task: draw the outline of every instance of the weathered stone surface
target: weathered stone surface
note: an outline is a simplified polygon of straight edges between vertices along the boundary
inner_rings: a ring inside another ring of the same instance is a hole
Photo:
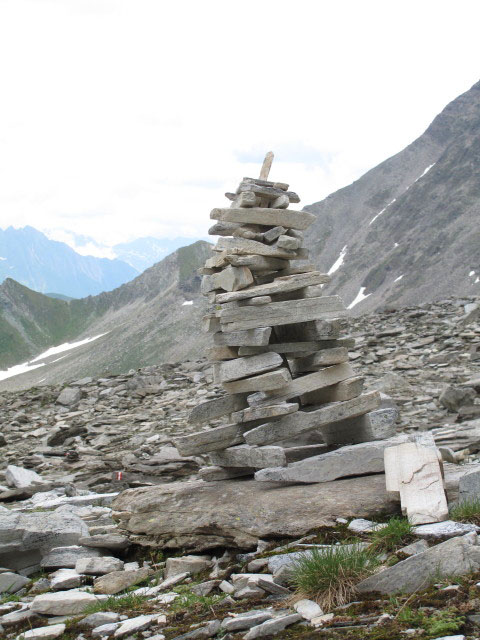
[[[266,391],[279,389],[291,381],[291,375],[288,369],[284,368],[280,368],[280,369],[262,374],[253,377],[226,383],[222,385],[227,392],[232,393],[241,393],[250,392],[258,390]]]
[[[238,300],[242,300],[258,296],[277,294],[297,290],[310,285],[324,284],[330,280],[329,276],[315,271],[302,274],[300,274],[275,278],[273,282],[251,287],[243,291],[224,294],[217,294],[215,302],[221,304]]]
[[[233,413],[231,417],[233,421],[237,423],[257,420],[261,420],[288,415],[295,412],[299,409],[299,405],[296,403],[288,403],[287,402],[264,406],[247,408],[239,412]]]
[[[361,593],[377,591],[383,594],[391,594],[399,592],[411,593],[428,585],[430,580],[442,576],[460,576],[478,570],[480,566],[480,546],[476,546],[476,534],[468,534],[465,536],[457,537],[430,548],[426,551],[410,557],[364,580],[357,585],[357,591]]]
[[[463,523],[450,520],[417,526],[413,528],[412,533],[418,537],[422,538],[439,539],[445,539],[464,535],[470,532],[480,532],[480,527],[470,523]]]
[[[232,238],[224,237],[220,237],[214,249],[216,251],[226,251],[233,254],[240,255],[259,255],[259,256],[288,259],[303,256],[302,250],[294,251],[280,248],[253,240],[238,237]]]
[[[370,392],[348,401],[322,406],[318,409],[306,412],[300,411],[280,419],[274,422],[265,424],[246,432],[244,436],[248,445],[263,445],[289,438],[309,430],[322,427],[334,422],[358,416],[377,408],[380,402],[379,392]]]
[[[211,558],[207,556],[189,555],[191,556],[184,556],[177,558],[168,558],[166,564],[165,578],[169,578],[173,576],[187,572],[193,575],[202,571],[210,567],[212,564]]]
[[[155,615],[143,615],[132,618],[125,621],[115,630],[114,635],[115,638],[120,638],[138,633],[150,627],[155,620],[157,624],[161,623],[165,624],[167,618],[163,615]]]
[[[88,615],[79,622],[80,626],[94,628],[103,625],[118,622],[120,618],[120,614],[113,612],[99,612]]]
[[[241,630],[248,629],[264,622],[272,618],[273,614],[272,611],[264,610],[252,610],[245,613],[241,613],[234,617],[228,617],[223,620],[220,626],[228,632],[232,632],[234,633]]]
[[[259,328],[242,331],[226,333],[222,332],[218,332],[213,335],[213,340],[215,345],[240,346],[264,346],[268,344],[272,331],[272,327],[263,327]]]
[[[83,546],[71,545],[72,546],[60,547],[54,547],[42,558],[41,563],[42,568],[51,570],[56,569],[67,568],[71,569],[75,568],[77,560],[84,558],[98,557],[105,554],[103,551],[95,548],[87,548]]]
[[[307,405],[324,404],[332,402],[346,401],[358,396],[362,393],[364,385],[364,377],[356,376],[321,389],[301,395],[300,398],[302,405]]]
[[[129,544],[128,539],[124,536],[112,533],[113,534],[108,533],[104,534],[98,534],[79,539],[80,544],[87,547],[115,550],[123,550],[127,548]]]
[[[50,575],[50,588],[55,591],[63,590],[80,587],[84,578],[73,569],[66,568],[62,568]]]
[[[181,455],[196,455],[229,447],[244,442],[243,434],[251,427],[239,424],[233,424],[215,428],[176,438],[173,441],[178,450]]]
[[[118,571],[122,570],[124,565],[123,561],[114,557],[106,556],[104,557],[79,559],[76,564],[75,569],[78,573],[89,575],[103,575],[114,571]]]
[[[221,289],[231,292],[237,291],[249,286],[249,285],[253,283],[253,277],[251,271],[246,266],[236,267],[229,265],[219,273],[203,276],[202,280],[201,289],[202,293],[206,294],[211,291]]]
[[[218,483],[192,482],[172,483],[125,491],[117,498],[113,506],[121,523],[138,540],[147,545],[200,550],[222,546],[255,547],[259,538],[300,536],[327,523],[334,523],[337,516],[352,517],[367,517],[372,514],[394,510],[398,504],[386,495],[383,476],[377,475],[344,480],[318,485],[279,486],[247,480],[229,481],[222,483],[220,490]]]
[[[151,574],[151,570],[147,568],[142,568],[132,571],[114,571],[99,577],[94,580],[94,593],[101,594],[107,594],[112,595],[120,592],[147,579]]]
[[[330,366],[348,361],[348,350],[344,347],[335,347],[321,350],[311,355],[295,358],[292,362],[292,367],[293,373],[299,373],[315,371],[323,367]]]
[[[16,570],[22,570],[30,566],[40,563],[42,557],[53,547],[77,543],[80,538],[88,535],[88,527],[80,518],[71,513],[39,512],[32,513],[0,512],[0,566]]]
[[[461,477],[459,485],[459,501],[465,501],[478,500],[480,497],[480,466],[475,470]]]
[[[399,549],[397,553],[405,555],[409,557],[425,551],[429,548],[428,541],[421,539]]]
[[[282,365],[283,361],[280,355],[273,352],[271,353],[266,353],[253,356],[238,358],[234,360],[218,363],[214,367],[214,371],[218,372],[218,381],[223,383],[233,381],[263,373],[268,372]]]
[[[17,638],[17,640],[53,640],[63,635],[66,628],[66,624],[60,623],[62,624],[48,625],[50,626],[39,627],[22,632]]]
[[[228,414],[242,409],[248,406],[246,399],[246,394],[240,394],[238,395],[228,395],[205,402],[198,405],[190,412],[188,421],[193,424],[201,424]]]
[[[264,447],[251,447],[247,445],[241,445],[239,446],[215,452],[210,454],[210,458],[213,464],[221,466],[232,467],[250,467],[258,469],[273,466],[282,466],[286,465],[286,459],[285,450],[281,447],[270,446]]]
[[[71,406],[78,403],[82,396],[81,389],[77,388],[65,387],[57,398],[56,403],[66,406]]]
[[[8,465],[4,475],[8,486],[12,487],[21,488],[28,487],[35,483],[42,483],[42,478],[35,471],[12,465]]]
[[[263,393],[259,390],[255,393],[249,395],[247,399],[250,406],[259,406],[271,404],[275,402],[281,402],[325,387],[329,387],[334,384],[354,376],[354,370],[347,362],[342,364],[334,365],[317,372],[302,376],[290,381],[277,391],[273,393]]]
[[[321,428],[322,435],[326,444],[353,444],[391,438],[395,433],[395,424],[398,414],[397,409],[387,408],[385,409],[378,409],[358,417],[336,422]]]
[[[303,211],[296,211],[289,209],[255,208],[225,208],[227,209],[217,208],[213,209],[209,218],[229,222],[234,222],[246,224],[257,224],[267,226],[276,226],[280,225],[286,228],[291,228],[301,230],[305,229],[316,219],[313,214]]]
[[[315,602],[311,600],[306,599],[302,599],[294,604],[294,609],[305,619],[310,621],[312,619],[322,615],[324,613],[320,606]]]
[[[244,637],[244,640],[254,640],[258,638],[266,637],[274,635],[282,631],[287,627],[298,622],[302,619],[302,616],[298,614],[292,614],[272,619],[250,629]]]
[[[477,394],[474,388],[464,386],[460,387],[448,386],[441,394],[439,399],[440,403],[450,411],[458,411],[463,405],[472,405],[477,397]]]
[[[371,473],[381,473],[384,469],[384,449],[402,440],[406,441],[406,436],[399,436],[399,440],[394,439],[364,443],[343,447],[339,449],[281,467],[259,470],[255,475],[256,480],[264,482],[298,482],[305,483],[328,482],[342,477],[360,475]]]
[[[284,301],[258,307],[241,307],[234,309],[226,309],[219,312],[219,318],[223,331],[235,331],[259,327],[285,325],[299,323],[319,318],[335,318],[345,313],[345,308],[339,296],[323,296],[323,297]]]
[[[11,594],[15,593],[25,586],[29,584],[31,580],[25,577],[12,572],[5,572],[0,574],[0,594],[8,593]]]
[[[97,598],[92,594],[82,591],[70,590],[68,591],[60,591],[53,593],[47,593],[36,596],[33,601],[31,606],[31,610],[36,613],[48,615],[53,615],[57,616],[70,615],[81,613],[91,604],[97,602]]]

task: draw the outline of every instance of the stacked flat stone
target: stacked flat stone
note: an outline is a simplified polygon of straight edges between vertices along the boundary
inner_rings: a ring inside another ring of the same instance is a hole
[[[190,423],[202,425],[229,415],[228,424],[177,438],[174,444],[183,456],[208,454],[212,465],[199,471],[204,480],[217,480],[255,474],[256,480],[322,482],[346,475],[383,471],[383,444],[377,441],[392,435],[394,417],[391,410],[378,410],[380,399],[378,392],[363,393],[363,378],[357,375],[349,363],[348,349],[354,347],[354,340],[346,335],[346,309],[340,297],[322,295],[322,287],[330,278],[305,262],[309,253],[302,245],[305,231],[316,218],[311,212],[290,210],[289,203],[299,203],[299,197],[285,184],[261,179],[243,178],[235,194],[225,194],[232,202],[231,207],[213,209],[210,217],[217,221],[208,233],[219,237],[212,257],[207,260],[203,269],[202,290],[214,307],[204,318],[204,329],[212,333],[213,345],[207,352],[213,364],[214,380],[223,386],[228,395],[200,404],[191,411]],[[375,452],[363,444],[363,453],[348,445],[375,442]],[[338,457],[340,446],[343,452],[343,463]]]

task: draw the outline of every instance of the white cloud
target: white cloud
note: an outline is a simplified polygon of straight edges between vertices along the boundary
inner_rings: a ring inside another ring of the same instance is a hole
[[[289,182],[306,205],[347,184],[418,136],[443,106],[477,81],[477,29],[480,7],[474,0],[459,0],[454,7],[447,1],[326,0],[322,2],[274,0],[217,0],[164,2],[141,0],[0,0],[0,87],[0,194],[1,226],[29,224],[41,229],[71,229],[109,245],[142,235],[204,236],[209,225],[209,209],[224,204],[223,191],[232,190],[243,175],[257,175],[263,151],[277,151],[271,178]]]

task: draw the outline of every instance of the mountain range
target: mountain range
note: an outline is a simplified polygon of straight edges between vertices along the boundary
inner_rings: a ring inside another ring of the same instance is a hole
[[[0,283],[7,278],[11,278],[35,291],[62,295],[75,298],[98,294],[104,291],[110,291],[135,277],[139,273],[136,269],[122,260],[80,255],[65,243],[49,239],[46,235],[30,226],[18,229],[10,227],[4,230],[0,229]]]
[[[376,310],[415,305],[447,297],[475,296],[480,294],[480,232],[478,228],[480,204],[480,82],[447,106],[420,137],[402,151],[371,170],[352,184],[305,208],[317,216],[306,234],[306,243],[319,270],[330,272],[333,280],[323,289],[326,294],[339,294],[355,314]],[[0,287],[0,369],[26,361],[51,346],[74,340],[80,343],[61,356],[51,351],[36,363],[47,365],[1,382],[0,389],[22,388],[34,384],[62,382],[76,377],[122,372],[130,368],[200,356],[207,342],[200,330],[200,319],[207,305],[199,293],[199,278],[195,273],[210,253],[210,244],[200,241],[176,251],[134,279],[112,291],[79,300],[54,299],[35,292],[9,278]]]

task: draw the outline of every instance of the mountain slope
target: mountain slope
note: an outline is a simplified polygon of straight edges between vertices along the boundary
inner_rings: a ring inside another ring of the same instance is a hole
[[[54,354],[45,358],[48,365],[8,379],[0,383],[0,389],[24,388],[42,382],[55,383],[89,375],[102,375],[127,371],[131,368],[172,360],[184,359],[200,353],[206,344],[206,338],[199,328],[206,304],[199,292],[200,278],[195,272],[211,254],[211,245],[201,240],[189,246],[181,248],[130,282],[110,292],[78,300],[65,301],[48,297],[32,291],[10,279],[0,286],[0,367],[4,369],[20,362],[25,362],[53,345],[100,336],[95,340],[65,353],[61,358]]]
[[[336,268],[324,292],[340,294],[347,305],[364,298],[354,306],[354,313],[369,311],[385,305],[406,306],[449,296],[480,295],[480,230],[477,223],[480,210],[480,82],[448,105],[434,120],[425,133],[402,151],[371,170],[354,183],[305,208],[317,215],[317,219],[307,233],[306,243],[320,269]]]
[[[0,282],[8,278],[12,278],[31,289],[44,293],[51,292],[77,298],[111,290],[130,280],[137,275],[138,271],[125,262],[117,259],[113,260],[80,255],[64,243],[52,240],[32,227],[28,226],[21,229],[8,228],[0,231]]]

